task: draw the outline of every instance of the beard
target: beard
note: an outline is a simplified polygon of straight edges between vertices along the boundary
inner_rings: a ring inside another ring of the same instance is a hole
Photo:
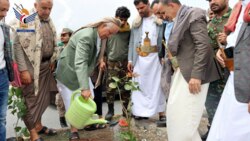
[[[141,12],[138,14],[142,17],[148,17],[149,15],[149,11],[143,11],[145,12]]]
[[[227,8],[227,5],[226,4],[220,5],[216,4],[212,4],[211,7],[211,12],[212,10],[215,14],[219,13]]]

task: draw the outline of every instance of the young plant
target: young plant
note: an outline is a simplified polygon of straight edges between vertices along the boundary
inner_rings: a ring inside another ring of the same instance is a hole
[[[132,91],[136,91],[140,90],[139,85],[139,83],[132,80],[132,77],[136,77],[139,75],[135,74],[127,73],[128,74],[124,77],[123,78],[119,78],[115,76],[112,77],[113,83],[112,81],[109,85],[109,87],[113,89],[117,89],[119,96],[122,107],[122,109],[125,114],[126,121],[128,126],[127,125],[128,129],[129,130],[120,132],[120,138],[124,141],[136,141],[136,138],[131,129],[131,118],[132,120],[131,107],[132,107],[131,98],[130,98],[129,102],[128,107],[124,107],[123,103],[120,89],[123,87],[124,87],[125,90],[132,92]],[[126,84],[123,86],[122,86],[122,84]]]
[[[29,135],[28,129],[25,127],[18,126],[19,122],[26,113],[26,107],[24,103],[24,98],[22,96],[22,90],[19,88],[15,87],[11,87],[9,91],[8,108],[11,112],[12,115],[17,116],[17,120],[14,124],[14,128],[16,137],[16,140],[18,141],[18,137],[22,137],[23,136],[28,137]]]

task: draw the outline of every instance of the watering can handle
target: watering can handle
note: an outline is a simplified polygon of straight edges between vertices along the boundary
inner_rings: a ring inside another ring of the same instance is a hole
[[[74,91],[71,97],[71,102],[72,104],[74,100],[76,95],[79,94],[80,94],[81,97],[81,90],[77,90],[75,91]],[[84,98],[84,100],[85,100],[85,99]],[[86,99],[86,101],[87,101],[87,100]]]

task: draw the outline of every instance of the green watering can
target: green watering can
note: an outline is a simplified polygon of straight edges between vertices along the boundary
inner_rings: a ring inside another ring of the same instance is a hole
[[[71,103],[69,108],[65,116],[68,122],[74,127],[78,129],[81,129],[88,125],[95,124],[103,124],[107,123],[107,121],[103,119],[92,119],[93,116],[96,110],[96,103],[90,98],[87,100],[85,100],[82,96],[78,96],[77,94],[81,94],[81,92],[82,91],[78,90],[74,92],[73,93],[71,99]]]

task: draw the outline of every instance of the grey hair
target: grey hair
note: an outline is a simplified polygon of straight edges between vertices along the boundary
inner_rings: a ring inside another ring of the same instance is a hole
[[[120,26],[112,22],[108,22],[106,23],[105,23],[107,27],[111,28],[115,26],[115,25],[119,27]]]
[[[161,3],[165,5],[166,5],[170,3],[175,3],[179,5],[182,3],[178,0],[160,0]]]
[[[37,2],[35,3],[40,3],[42,1],[40,0],[34,0]],[[53,0],[49,0],[52,2],[53,4]]]
[[[108,26],[117,25],[119,28],[121,25],[121,21],[119,19],[112,17],[106,17],[102,19],[101,20],[94,23],[91,23],[80,28],[73,33],[75,33],[82,29],[92,27],[97,27],[103,24],[107,24]]]

